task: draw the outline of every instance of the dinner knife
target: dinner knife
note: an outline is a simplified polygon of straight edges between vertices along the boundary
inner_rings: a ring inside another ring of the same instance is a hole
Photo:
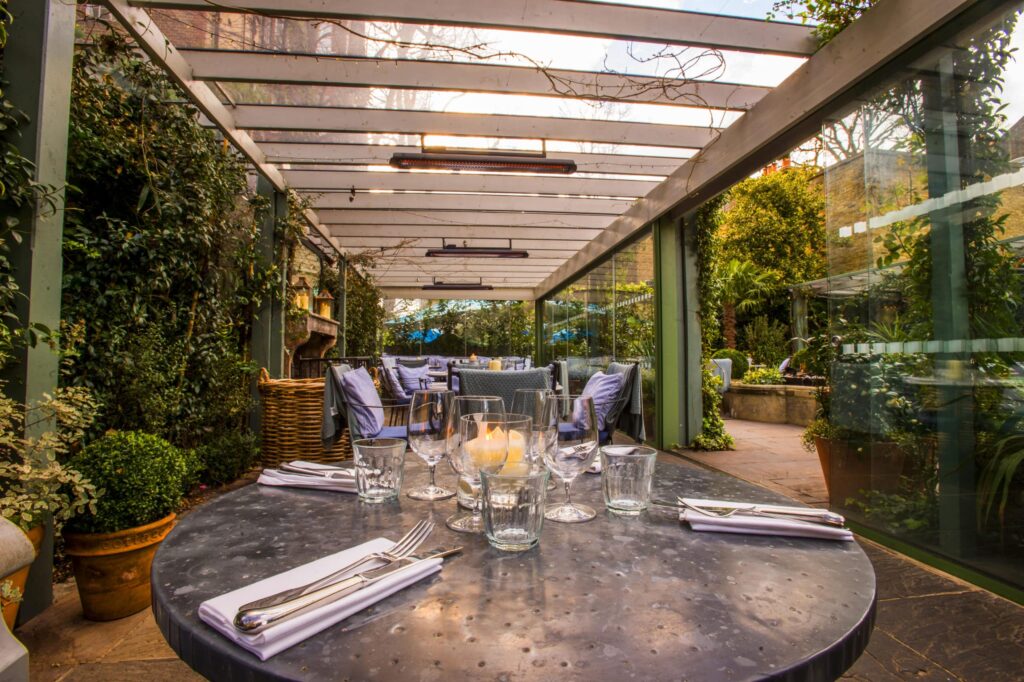
[[[296,466],[287,463],[280,465],[279,470],[284,472],[311,476],[330,479],[352,479],[354,476],[354,470],[350,469],[346,470],[340,468],[334,469],[314,469]]]
[[[461,551],[462,547],[440,548],[398,560],[383,567],[377,568],[346,578],[294,599],[272,607],[254,608],[239,611],[233,620],[234,627],[247,634],[256,634],[272,626],[286,621],[311,610],[334,602],[383,579],[410,569],[421,562],[432,559],[448,557]]]

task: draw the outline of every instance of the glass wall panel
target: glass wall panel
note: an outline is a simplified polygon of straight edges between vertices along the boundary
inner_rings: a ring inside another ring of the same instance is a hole
[[[457,300],[397,300],[387,302],[389,314],[384,353],[398,355],[464,357],[474,354],[486,357],[532,357],[534,351],[533,342],[534,315],[533,302]]]
[[[826,172],[831,327],[836,356],[825,401],[828,427],[820,430],[819,453],[828,464],[831,504],[853,519],[946,556],[1019,587],[1024,585],[1024,312],[1020,263],[1024,242],[1024,69],[1012,52],[1024,36],[1016,8],[945,44],[909,67],[904,75],[830,124],[826,137],[846,136],[850,142]]]
[[[608,260],[544,300],[544,319],[543,342],[547,359],[567,360],[569,367],[571,392],[580,392],[594,373],[606,369],[610,362],[636,362],[640,365],[645,424],[648,436],[653,438],[655,410],[654,360],[655,338],[654,281],[654,253],[653,238],[648,235],[616,253]]]

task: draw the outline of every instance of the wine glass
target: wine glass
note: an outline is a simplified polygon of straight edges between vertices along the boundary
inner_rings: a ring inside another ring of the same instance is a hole
[[[549,389],[516,389],[512,402],[511,413],[523,415],[531,418],[534,436],[531,440],[531,446],[529,460],[540,463],[542,456],[540,450],[542,438],[538,438],[543,427],[549,420],[548,414],[549,402],[555,393]]]
[[[553,475],[563,482],[565,490],[565,502],[547,506],[545,518],[552,521],[570,523],[588,521],[596,516],[595,510],[585,505],[573,503],[571,499],[571,486],[576,477],[590,466],[598,450],[599,433],[593,401],[590,396],[556,396],[551,399],[551,420],[546,424],[543,452],[544,462]]]
[[[483,524],[479,500],[480,478],[482,472],[495,473],[501,470],[509,456],[509,433],[504,413],[472,413],[460,416],[458,420],[459,444],[450,454],[450,462],[459,475],[469,483],[474,492],[474,502],[472,511],[468,513],[460,511],[446,520],[446,525],[451,529],[458,532],[477,533],[483,532]]]
[[[445,424],[446,440],[446,451],[449,463],[458,475],[459,472],[453,458],[461,440],[458,426],[460,417],[467,414],[487,413],[492,414],[505,414],[505,408],[503,399],[497,396],[457,396],[454,399]],[[479,488],[475,489],[470,481],[460,474],[457,486],[457,500],[459,507],[469,510],[473,509],[476,503],[475,498],[479,492]],[[458,521],[458,514],[449,519]]]
[[[430,477],[429,484],[407,492],[407,496],[413,499],[431,501],[451,498],[455,495],[454,491],[436,485],[435,478],[436,465],[444,458],[447,450],[447,434],[445,428],[445,423],[452,408],[454,392],[446,390],[418,390],[413,393],[409,407],[407,427],[409,446],[428,465]]]

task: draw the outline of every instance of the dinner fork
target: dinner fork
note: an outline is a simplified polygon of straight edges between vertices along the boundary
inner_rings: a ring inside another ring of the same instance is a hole
[[[429,520],[421,520],[389,550],[382,552],[376,552],[365,556],[313,582],[259,599],[241,606],[239,611],[275,606],[302,596],[330,584],[348,573],[356,572],[368,563],[376,561],[388,564],[406,557],[415,552],[431,533],[435,526],[434,522]]]

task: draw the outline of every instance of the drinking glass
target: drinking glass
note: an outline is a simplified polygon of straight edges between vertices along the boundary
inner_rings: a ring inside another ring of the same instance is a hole
[[[602,467],[602,487],[606,509],[620,515],[637,515],[649,506],[653,474],[657,452],[655,449],[643,446],[612,445],[600,448],[600,456]]]
[[[409,447],[428,464],[430,479],[429,484],[412,490],[407,493],[408,497],[419,500],[439,500],[451,498],[455,495],[454,491],[436,485],[435,478],[436,465],[444,458],[447,448],[445,422],[452,407],[454,393],[446,390],[421,390],[414,392],[410,403],[408,417],[408,435]]]
[[[529,418],[521,418],[510,420],[500,414],[478,413],[459,417],[459,445],[451,457],[452,465],[473,486],[474,498],[472,513],[458,512],[444,522],[447,526],[460,532],[483,532],[483,520],[480,514],[479,488],[481,473],[498,473],[510,459],[514,466],[522,466],[529,434]]]
[[[553,475],[563,483],[565,490],[565,502],[548,506],[544,516],[549,520],[559,522],[584,522],[592,519],[597,515],[593,508],[571,502],[571,486],[576,477],[590,466],[598,450],[598,426],[592,398],[588,396],[557,396],[551,399],[552,408],[551,421],[545,428],[543,455],[544,462]]]
[[[493,413],[504,414],[506,410],[503,399],[497,396],[460,396],[456,395],[445,426],[447,440],[446,453],[451,465],[453,454],[459,443],[458,423],[461,415],[476,413]],[[460,476],[457,487],[457,505],[463,509],[472,510],[475,505],[475,493],[471,484],[468,480]]]
[[[540,449],[543,445],[543,427],[550,421],[549,412],[549,403],[554,394],[550,389],[516,389],[512,402],[511,413],[524,415],[531,418],[534,436],[531,443],[529,459],[538,463],[542,463],[542,455]]]
[[[549,477],[549,471],[535,464],[525,463],[521,464],[506,465],[505,469],[512,468],[511,472],[502,471],[494,474],[485,472],[481,474],[484,524],[486,536],[491,545],[502,551],[516,552],[528,550],[538,543],[543,524],[547,482]]]
[[[404,458],[407,444],[404,440],[392,438],[356,439],[353,444],[356,485],[359,500],[370,503],[378,503],[398,497],[402,485]]]

